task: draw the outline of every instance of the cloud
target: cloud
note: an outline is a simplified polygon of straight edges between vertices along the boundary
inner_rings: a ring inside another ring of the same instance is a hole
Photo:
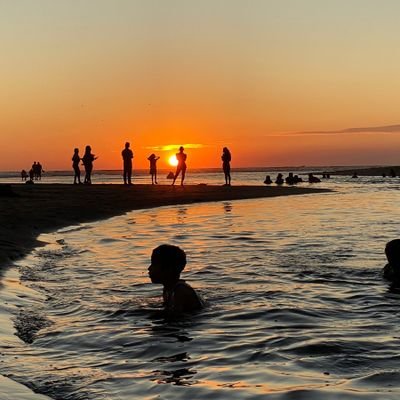
[[[378,126],[368,127],[364,127],[348,128],[340,130],[310,131],[288,132],[284,132],[279,134],[277,133],[266,136],[290,136],[311,135],[309,136],[316,135],[325,135],[348,134],[377,134],[375,133],[387,134],[400,133],[400,124],[396,125]]]
[[[202,144],[191,143],[187,144],[173,144],[167,145],[151,146],[147,146],[143,148],[148,149],[156,151],[166,151],[177,150],[182,146],[186,149],[198,149],[207,147],[209,146]]]

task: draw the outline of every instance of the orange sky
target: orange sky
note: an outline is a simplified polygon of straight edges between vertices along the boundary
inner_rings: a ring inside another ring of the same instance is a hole
[[[160,150],[166,145],[186,145],[189,167],[219,167],[222,146],[230,147],[233,167],[294,165],[399,164],[400,127],[386,128],[400,123],[398,108],[400,101],[400,55],[398,49],[400,2],[385,0],[385,7],[372,0],[340,0],[330,3],[313,0],[256,0],[249,2],[235,0],[195,1],[173,0],[120,0],[116,3],[104,0],[78,2],[42,0],[4,1],[0,6],[0,39],[4,56],[0,64],[0,145],[1,151],[0,170],[19,170],[38,160],[48,169],[70,169],[73,148],[90,144],[98,159],[94,167],[100,169],[121,168],[121,151],[126,140],[132,142],[136,168],[148,168],[147,156],[153,152],[161,156],[158,167],[165,167],[167,158],[178,150]],[[365,128],[356,132],[344,131],[348,128]]]

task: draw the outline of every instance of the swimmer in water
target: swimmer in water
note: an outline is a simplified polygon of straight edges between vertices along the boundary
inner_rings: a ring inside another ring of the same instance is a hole
[[[385,252],[388,262],[383,269],[383,274],[384,278],[393,282],[393,283],[400,284],[400,239],[395,239],[387,243],[385,248]]]
[[[153,250],[151,257],[151,264],[148,269],[149,275],[152,283],[161,284],[164,286],[163,292],[164,306],[166,311],[173,313],[181,313],[199,310],[204,307],[204,302],[196,292],[190,285],[180,278],[181,273],[185,267],[186,263],[186,255],[183,250],[176,246],[165,244],[159,246]]]

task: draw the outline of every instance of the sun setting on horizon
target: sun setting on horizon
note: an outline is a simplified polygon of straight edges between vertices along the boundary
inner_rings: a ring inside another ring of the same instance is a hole
[[[175,155],[173,155],[168,158],[168,162],[170,166],[176,166],[178,165],[178,161]]]

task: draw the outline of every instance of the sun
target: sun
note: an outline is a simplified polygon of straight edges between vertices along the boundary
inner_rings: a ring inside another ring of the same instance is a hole
[[[169,157],[168,161],[171,166],[177,166],[178,162],[178,161],[175,155],[173,155]]]

